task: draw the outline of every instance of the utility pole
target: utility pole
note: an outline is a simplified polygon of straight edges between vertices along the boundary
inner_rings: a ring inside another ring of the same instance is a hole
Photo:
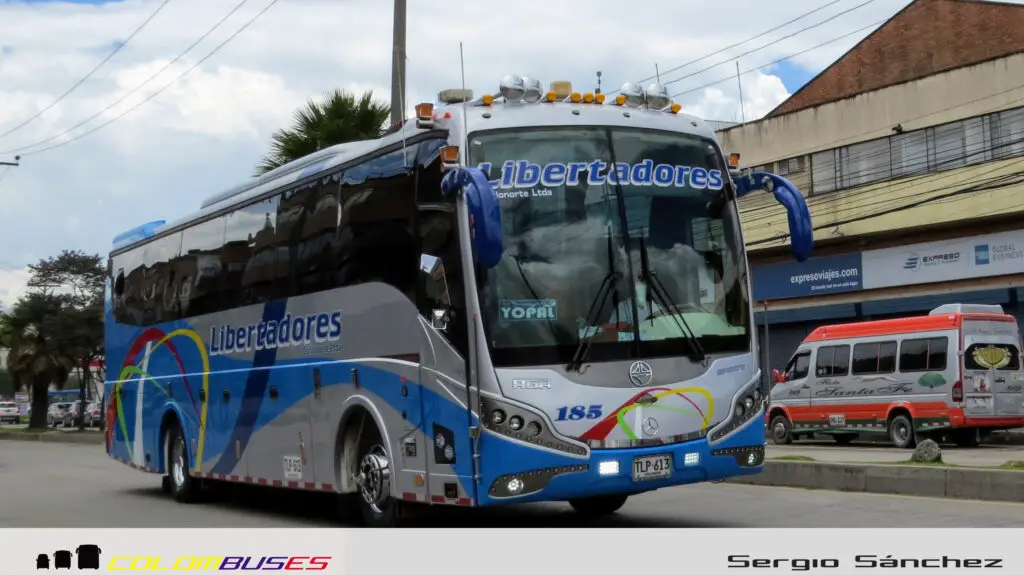
[[[394,0],[393,29],[393,53],[391,87],[391,121],[392,127],[399,127],[404,120],[406,45],[406,0]]]

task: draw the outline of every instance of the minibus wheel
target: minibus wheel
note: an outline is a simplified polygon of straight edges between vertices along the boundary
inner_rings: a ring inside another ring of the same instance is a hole
[[[916,435],[910,415],[900,414],[891,419],[889,425],[889,433],[890,439],[895,446],[899,448],[914,448],[916,445]]]
[[[792,429],[792,424],[784,413],[779,413],[772,418],[770,428],[770,432],[773,442],[778,445],[787,445],[792,443],[794,439]]]
[[[628,499],[628,495],[617,494],[569,500],[569,503],[576,512],[587,517],[595,517],[609,515],[614,513],[622,507]]]

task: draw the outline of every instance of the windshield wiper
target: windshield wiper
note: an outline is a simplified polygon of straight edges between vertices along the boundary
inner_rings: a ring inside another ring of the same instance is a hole
[[[611,234],[609,229],[608,243],[609,272],[605,275],[597,293],[588,310],[585,320],[585,333],[581,338],[570,362],[566,367],[566,371],[576,371],[581,374],[582,365],[589,351],[592,340],[600,328],[593,325],[610,294],[615,294],[617,299],[617,289],[614,285],[620,276],[614,266],[614,249]],[[617,302],[612,303],[617,307]]]
[[[646,297],[648,309],[650,309],[652,291],[659,300],[657,303],[667,310],[674,318],[678,327],[684,338],[690,345],[693,352],[692,359],[700,362],[706,366],[707,356],[697,337],[687,323],[680,309],[671,298],[668,291],[654,272],[650,267],[647,248],[643,236],[638,238],[639,242],[641,261],[641,277],[647,286]],[[650,318],[653,325],[654,318],[653,313]]]

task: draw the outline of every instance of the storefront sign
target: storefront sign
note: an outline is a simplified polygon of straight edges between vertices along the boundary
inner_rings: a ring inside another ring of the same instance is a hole
[[[1024,230],[920,244],[903,247],[868,251],[863,253],[863,289],[871,289],[949,281],[963,279],[1024,273]]]
[[[796,262],[785,262],[752,267],[753,300],[760,301],[805,297],[817,295],[855,291],[862,289],[862,259],[860,253],[812,258],[802,263]]]

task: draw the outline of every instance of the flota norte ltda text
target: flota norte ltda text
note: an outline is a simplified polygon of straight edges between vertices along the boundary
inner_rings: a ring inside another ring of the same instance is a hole
[[[289,312],[279,320],[269,320],[246,324],[234,325],[215,325],[211,327],[207,344],[211,355],[221,355],[254,351],[337,341],[341,338],[342,330],[342,310],[293,316]]]
[[[494,165],[489,162],[479,163],[478,168],[491,180],[491,184],[499,190],[498,195],[500,199],[519,197],[529,189],[539,187],[552,188],[562,186],[579,186],[583,181],[592,186],[615,184],[638,186],[674,187],[686,186],[695,189],[721,190],[724,182],[721,170],[662,163],[655,164],[650,158],[633,164],[622,162],[612,165],[602,160],[596,159],[589,162],[555,162],[542,165],[526,160],[507,160],[500,168],[500,173],[494,174]]]

